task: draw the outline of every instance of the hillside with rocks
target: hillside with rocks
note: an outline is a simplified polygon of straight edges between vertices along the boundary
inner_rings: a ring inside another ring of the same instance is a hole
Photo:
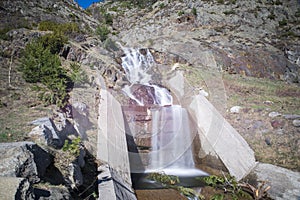
[[[122,66],[123,47],[142,49],[149,49],[155,60],[156,67],[153,71],[153,82],[163,86],[175,73],[180,73],[188,84],[185,90],[186,94],[203,94],[248,143],[255,153],[255,157],[258,162],[272,164],[270,171],[276,171],[280,167],[280,173],[291,173],[295,178],[293,184],[286,186],[294,192],[287,194],[280,188],[275,187],[271,196],[278,199],[300,196],[299,188],[293,188],[300,170],[300,87],[300,2],[296,0],[150,0],[105,1],[93,4],[84,11],[74,0],[29,1],[1,0],[0,5],[0,140],[1,161],[0,168],[0,181],[9,183],[8,188],[18,188],[6,196],[18,194],[20,199],[94,199],[98,197],[97,167],[104,165],[97,158],[98,119],[102,117],[99,111],[101,99],[100,92],[105,88],[122,104],[132,104],[120,89],[129,84]],[[143,88],[137,88],[136,92],[141,98],[148,99]],[[185,104],[184,99],[174,96],[176,104]],[[140,192],[137,199],[148,199]],[[270,174],[261,174],[267,179],[274,175]],[[174,195],[168,190],[165,195]]]

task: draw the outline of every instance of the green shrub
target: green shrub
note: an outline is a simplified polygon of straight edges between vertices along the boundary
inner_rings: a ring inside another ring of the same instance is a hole
[[[178,16],[181,16],[185,14],[185,12],[181,10],[181,11],[178,12]]]
[[[42,43],[38,42],[33,42],[26,45],[23,58],[21,60],[21,68],[20,68],[23,73],[23,77],[27,82],[32,83],[42,82],[42,80],[45,76],[52,75],[50,74],[54,71],[53,70],[59,71],[60,67],[61,64],[58,56],[51,53],[50,49],[48,48],[45,49]]]
[[[235,11],[233,10],[230,10],[222,12],[226,15],[236,14],[235,13]]]
[[[78,137],[74,139],[70,142],[67,140],[65,140],[62,150],[66,152],[68,152],[72,154],[73,156],[78,157],[80,153],[81,139],[82,138]]]
[[[160,3],[159,6],[160,9],[164,9],[162,8],[166,7],[164,3]]]
[[[274,20],[276,16],[275,15],[273,11],[268,15],[268,17],[269,19]]]
[[[299,18],[300,16],[300,8],[298,8],[298,9],[295,13],[295,17]]]
[[[71,80],[74,84],[81,85],[85,83],[88,83],[89,82],[87,74],[81,69],[81,65],[79,63],[73,62],[75,63],[71,63],[70,66],[71,71],[69,76]]]
[[[38,43],[40,43],[42,44],[44,48],[49,48],[50,52],[53,54],[58,54],[63,47],[66,42],[67,44],[68,38],[59,33],[50,33],[52,34],[47,34],[43,36],[38,39]]]
[[[7,31],[8,32],[12,29],[8,27],[5,28],[1,29],[0,30],[0,39],[4,40],[8,40],[11,38],[7,35]]]
[[[193,7],[191,13],[195,16],[197,16],[197,11],[195,7]]]
[[[107,13],[104,14],[105,23],[108,25],[112,25],[113,23],[113,18],[111,14]]]
[[[288,20],[284,19],[278,22],[279,24],[279,26],[286,26],[288,22],[286,21]]]
[[[105,41],[107,39],[108,35],[110,32],[110,31],[106,25],[101,25],[103,26],[98,26],[96,29],[96,33],[99,37],[101,41]]]
[[[277,5],[282,5],[283,4],[280,0],[276,0],[274,4]]]
[[[157,2],[157,0],[131,0],[129,1],[133,3],[132,4],[141,8],[144,8],[152,6],[153,4]]]
[[[57,31],[59,25],[57,23],[50,21],[43,21],[39,23],[38,28],[40,31]]]
[[[153,172],[155,173],[151,173],[146,177],[149,179],[157,182],[162,184],[162,186],[166,188],[170,188],[176,190],[183,195],[189,198],[194,199],[205,199],[201,196],[202,195],[198,196],[193,189],[177,185],[181,182],[180,181],[178,176],[163,174],[165,173],[159,173]]]
[[[57,34],[57,33],[60,34],[65,35],[69,35],[73,33],[78,33],[80,32],[80,28],[79,28],[78,24],[74,23],[75,22],[70,23],[66,23],[60,24],[55,22],[49,21],[43,21],[39,23],[38,29],[42,31],[52,31]]]
[[[61,63],[58,55],[52,54],[49,47],[44,47],[42,43],[37,40],[30,43],[26,45],[23,56],[21,60],[21,64],[20,69],[24,78],[26,82],[33,83],[40,83],[43,85],[39,87],[39,98],[47,104],[55,104],[59,107],[63,107],[66,105],[68,98],[67,89],[67,85],[70,81],[70,79],[67,75],[66,71],[61,67]]]

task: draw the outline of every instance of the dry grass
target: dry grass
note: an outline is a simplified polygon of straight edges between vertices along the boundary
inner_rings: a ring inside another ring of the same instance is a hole
[[[300,114],[300,103],[299,99],[300,95],[300,88],[295,85],[288,84],[282,81],[276,81],[265,79],[260,79],[249,77],[242,77],[238,75],[223,75],[226,91],[228,98],[227,104],[229,109],[232,106],[242,106],[243,109],[241,113],[235,114],[227,113],[226,118],[246,140],[255,152],[256,159],[259,161],[276,165],[297,171],[300,171],[300,149],[299,151],[300,141],[299,128],[293,126],[292,121],[281,116],[274,118],[268,117],[269,113],[273,111],[283,114]],[[279,124],[278,127],[272,125],[274,122]]]

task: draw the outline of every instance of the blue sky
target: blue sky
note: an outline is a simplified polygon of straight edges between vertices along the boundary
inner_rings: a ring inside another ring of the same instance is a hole
[[[85,9],[86,8],[94,2],[100,2],[104,0],[75,0],[79,5]]]

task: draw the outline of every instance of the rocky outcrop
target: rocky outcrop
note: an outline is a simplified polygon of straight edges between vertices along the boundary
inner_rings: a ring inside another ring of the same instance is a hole
[[[16,143],[1,143],[0,148],[1,155],[0,156],[1,163],[0,168],[0,176],[11,177],[20,177],[28,179],[31,183],[35,183],[40,181],[40,177],[43,177],[45,173],[47,168],[50,164],[52,160],[48,153],[41,148],[36,144],[32,142],[20,142]]]
[[[254,3],[247,1],[237,1],[231,2],[227,1],[217,3],[210,1],[174,1],[170,2],[164,1],[160,1],[152,6],[152,10],[148,11],[128,8],[127,12],[116,11],[111,13],[114,17],[113,28],[121,32],[112,39],[120,41],[127,46],[147,47],[155,49],[165,53],[171,53],[177,55],[182,56],[191,63],[207,67],[203,61],[203,52],[209,52],[209,57],[214,57],[219,69],[232,73],[236,73],[248,76],[261,77],[266,77],[271,79],[284,80],[295,83],[299,83],[298,78],[299,76],[298,51],[294,44],[300,34],[297,29],[299,2],[295,1],[275,3],[267,1],[262,1]],[[117,1],[109,6],[113,7],[118,5]]]
[[[31,137],[35,138],[41,142],[42,142],[47,145],[57,148],[61,148],[63,144],[63,141],[57,133],[58,133],[58,131],[54,123],[50,118],[46,117],[47,118],[42,118],[35,120],[32,122],[30,122],[34,125],[38,125],[38,126],[32,129],[32,130],[28,135]]]
[[[0,1],[0,10],[1,24],[0,28],[13,27],[11,28],[25,27],[29,27],[33,25],[42,21],[53,21],[59,23],[63,23],[70,22],[71,20],[82,23],[82,28],[86,28],[91,27],[95,28],[97,24],[97,20],[91,17],[80,7],[72,0],[61,1],[57,0],[46,1],[48,2],[38,0],[30,1],[5,1]]]
[[[71,200],[73,199],[70,193],[66,187],[61,185],[57,186],[48,185],[42,188],[35,187],[34,190],[35,199],[56,200],[60,199],[63,200]]]

